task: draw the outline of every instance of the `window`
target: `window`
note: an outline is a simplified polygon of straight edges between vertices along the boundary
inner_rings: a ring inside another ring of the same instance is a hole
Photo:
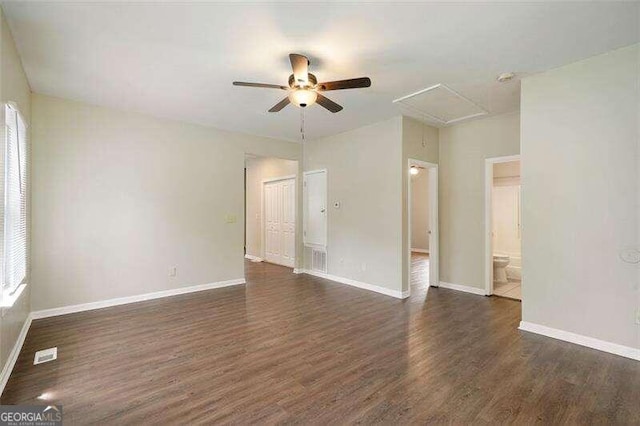
[[[5,105],[5,114],[4,179],[3,240],[2,275],[2,289],[3,296],[2,305],[7,307],[7,299],[11,299],[26,281],[27,261],[27,184],[26,180],[27,158],[26,126],[18,110],[11,105]]]

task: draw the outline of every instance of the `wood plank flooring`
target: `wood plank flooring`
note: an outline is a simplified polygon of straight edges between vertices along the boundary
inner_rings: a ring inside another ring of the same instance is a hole
[[[635,361],[517,330],[521,303],[501,298],[488,298],[445,289],[427,288],[418,281],[425,276],[416,272],[411,298],[400,300],[310,276],[292,274],[290,269],[268,264],[246,262],[247,285],[226,288],[35,321],[1,400],[2,404],[63,404],[66,424],[131,424],[292,423],[319,424],[382,423],[421,424],[431,422],[490,424],[501,423],[599,423],[640,424],[640,363]],[[32,366],[34,351],[58,345],[58,361]]]

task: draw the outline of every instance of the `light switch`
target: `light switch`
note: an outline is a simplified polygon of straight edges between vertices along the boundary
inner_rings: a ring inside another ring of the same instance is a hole
[[[236,216],[231,214],[227,214],[225,218],[226,222],[227,223],[229,224],[236,223]]]

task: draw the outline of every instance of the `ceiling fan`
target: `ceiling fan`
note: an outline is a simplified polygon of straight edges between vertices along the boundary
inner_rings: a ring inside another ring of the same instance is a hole
[[[282,85],[244,82],[233,82],[233,85],[240,86],[279,89],[289,91],[289,95],[268,110],[271,112],[277,112],[281,110],[290,103],[298,106],[304,108],[317,102],[317,103],[333,113],[341,111],[343,107],[324,96],[320,92],[335,90],[358,88],[365,88],[371,86],[371,80],[367,77],[335,81],[330,82],[318,83],[316,76],[308,72],[308,68],[310,63],[307,57],[299,54],[290,54],[289,56],[293,70],[293,74],[289,76],[288,86]]]

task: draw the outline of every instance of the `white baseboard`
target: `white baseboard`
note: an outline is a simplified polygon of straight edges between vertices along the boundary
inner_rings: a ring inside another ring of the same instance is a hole
[[[440,281],[439,283],[439,287],[460,291],[483,296],[487,294],[484,288],[480,288],[469,286],[464,285],[456,284]]]
[[[26,319],[15,343],[4,366],[0,375],[0,395],[2,394],[17,360],[27,335],[29,329],[33,319],[32,314],[29,314]]]
[[[519,327],[520,330],[534,333],[564,341],[617,355],[640,361],[640,349],[625,346],[593,338],[558,329],[552,328],[529,322],[521,321]]]
[[[409,297],[410,293],[409,291],[402,291],[394,290],[379,286],[362,282],[347,278],[305,269],[303,272],[307,274],[323,278],[340,283],[371,291],[393,297],[401,299]]]
[[[411,252],[413,252],[429,254],[429,249],[411,248]]]
[[[179,288],[168,290],[132,296],[105,300],[101,301],[67,306],[37,311],[31,313],[33,319],[38,319],[103,308],[127,304],[144,301],[162,298],[189,293],[236,285],[245,284],[246,282],[244,278],[236,279],[205,284]]]
[[[300,274],[305,273],[305,270],[300,268],[294,268],[293,271],[294,274]]]
[[[255,256],[249,254],[245,254],[245,258],[254,262],[263,262],[263,260],[261,257]]]

